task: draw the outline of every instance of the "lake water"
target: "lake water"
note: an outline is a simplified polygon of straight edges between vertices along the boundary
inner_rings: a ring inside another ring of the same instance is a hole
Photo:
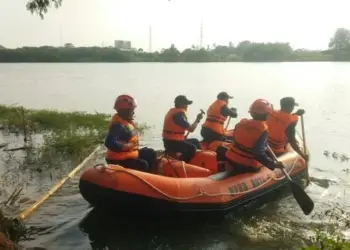
[[[144,136],[145,141],[154,148],[161,148],[161,128],[164,116],[168,109],[172,107],[175,96],[183,94],[195,102],[189,107],[188,114],[189,118],[194,120],[200,109],[205,110],[215,99],[218,92],[226,91],[235,97],[230,104],[238,108],[239,118],[248,117],[248,109],[251,102],[258,98],[266,98],[278,109],[280,97],[294,96],[301,107],[306,110],[305,118],[306,140],[311,153],[310,174],[315,181],[306,189],[315,202],[315,213],[320,212],[338,203],[349,211],[349,201],[345,199],[350,185],[350,175],[343,171],[349,167],[349,162],[340,162],[323,155],[324,150],[350,155],[350,133],[348,129],[350,122],[350,63],[313,62],[311,63],[214,63],[192,64],[179,63],[81,64],[0,64],[0,104],[18,104],[31,108],[51,108],[66,111],[76,110],[94,112],[94,111],[111,113],[115,97],[121,94],[129,94],[137,98],[136,120],[153,126],[152,130]],[[289,225],[310,223],[310,217],[303,216],[291,195],[269,206],[250,216],[254,218],[259,217],[256,221],[247,221],[242,225],[229,219],[223,222],[208,225],[194,232],[164,228],[153,231],[143,225],[129,224],[125,227],[135,227],[135,232],[118,239],[111,249],[149,249],[277,249],[284,246],[280,241],[272,243],[268,240],[278,228],[285,230],[294,228]],[[89,237],[83,234],[77,225],[90,209],[80,195],[77,186],[78,178],[75,178],[41,208],[27,223],[40,231],[35,239],[24,244],[30,246],[41,246],[51,249],[91,249]],[[255,244],[250,238],[253,234],[261,242]],[[199,128],[192,136],[199,138]],[[320,179],[330,185],[317,184]],[[255,235],[257,230],[262,233],[260,238]],[[239,120],[231,122],[231,127]]]

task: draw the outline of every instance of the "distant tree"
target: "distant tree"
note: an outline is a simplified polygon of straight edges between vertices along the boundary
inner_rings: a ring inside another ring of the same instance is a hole
[[[250,41],[246,40],[241,42],[237,45],[236,50],[238,55],[243,57],[246,52],[248,51],[251,46],[252,43]]]
[[[258,43],[247,41],[243,41],[236,47],[222,46],[218,45],[213,49],[210,50],[201,48],[188,48],[180,52],[173,43],[169,48],[161,50],[161,52],[147,53],[135,53],[135,51],[123,51],[110,47],[75,47],[70,43],[65,44],[64,48],[50,46],[30,47],[25,47],[14,49],[8,49],[0,46],[0,62],[219,62],[242,61],[252,62],[293,61],[346,61],[350,60],[350,48],[342,49],[338,54],[336,50],[330,49],[327,53],[320,51],[296,50],[294,52],[288,43]],[[142,51],[142,48],[137,51]]]
[[[144,52],[142,48],[139,48],[138,51],[140,53]]]
[[[171,44],[170,48],[163,50],[160,56],[161,60],[165,62],[178,62],[180,59],[181,54],[177,48],[176,48],[174,44]]]
[[[27,4],[26,6],[29,11],[33,14],[33,13],[38,14],[41,18],[42,19],[44,18],[44,14],[46,14],[48,10],[48,8],[52,7],[52,5],[57,8],[61,6],[62,2],[62,0],[30,0]]]
[[[339,50],[349,48],[350,42],[350,30],[343,28],[338,28],[332,38],[330,39],[329,46],[330,49]]]
[[[336,61],[349,61],[350,59],[350,30],[343,28],[338,28],[335,32],[332,38],[330,39],[329,46],[330,51]]]
[[[0,49],[6,49],[4,46],[0,45]]]
[[[75,46],[71,43],[67,43],[63,45],[65,46],[63,47],[68,48],[74,48]]]

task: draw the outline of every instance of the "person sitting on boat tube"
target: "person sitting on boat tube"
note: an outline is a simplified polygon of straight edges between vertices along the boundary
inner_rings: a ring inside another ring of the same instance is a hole
[[[297,140],[295,136],[296,132],[296,127],[298,120],[298,116],[304,115],[305,111],[303,109],[299,109],[296,113],[292,114],[292,112],[298,104],[293,97],[285,97],[280,100],[280,110],[272,111],[268,117],[267,122],[268,127],[269,131],[268,141],[269,145],[276,155],[279,156],[285,153],[287,148],[288,142],[294,150],[302,157],[308,162],[308,155],[305,155],[300,148]]]
[[[196,139],[186,139],[185,134],[186,130],[190,132],[194,131],[203,117],[202,113],[198,114],[196,120],[191,126],[187,120],[186,112],[188,106],[194,102],[189,100],[188,100],[186,96],[180,95],[175,98],[175,107],[170,109],[167,113],[164,120],[162,135],[163,139],[164,147],[166,151],[174,153],[181,153],[179,160],[183,161],[187,163],[192,159],[195,154],[197,149],[200,149],[200,142]]]
[[[114,109],[118,112],[113,117],[110,123],[108,134],[105,140],[105,145],[108,149],[106,155],[106,163],[111,164],[120,165],[124,167],[147,172],[151,172],[156,163],[156,154],[154,150],[150,148],[143,148],[139,149],[139,142],[138,133],[134,123],[134,111],[137,106],[135,99],[128,95],[121,95],[116,98]]]
[[[267,150],[268,128],[266,122],[268,115],[272,110],[272,108],[269,102],[263,99],[257,99],[250,107],[249,112],[253,119],[243,119],[234,127],[234,141],[231,147],[225,150],[224,154],[224,158],[229,162],[233,169],[233,174],[239,174],[247,172],[257,172],[264,166],[272,170],[276,168],[283,168],[283,164],[279,162],[275,162],[267,155],[266,150]],[[220,147],[221,153],[222,156],[222,147]]]
[[[226,92],[220,92],[217,96],[217,100],[211,104],[207,111],[207,116],[206,120],[202,126],[201,130],[201,134],[204,142],[210,143],[214,141],[228,141],[228,138],[226,136],[226,132],[224,126],[224,124],[228,117],[237,118],[237,108],[228,108],[229,99],[234,98]]]

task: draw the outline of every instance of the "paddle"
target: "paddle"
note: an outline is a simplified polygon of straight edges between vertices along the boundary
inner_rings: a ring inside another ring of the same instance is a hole
[[[314,202],[312,200],[306,193],[304,189],[298,184],[294,182],[284,168],[281,169],[281,170],[289,181],[292,191],[294,197],[297,202],[303,211],[305,215],[306,215],[310,214],[313,210],[314,206]],[[268,145],[268,149],[275,161],[279,161],[278,160],[276,156],[270,147]]]
[[[304,154],[307,154],[306,142],[305,131],[304,122],[304,118],[302,114],[301,117],[301,124],[302,132],[303,148]]]
[[[227,122],[225,129],[226,132],[227,130],[229,125],[232,117],[230,116]],[[237,113],[237,109],[235,109],[236,111]]]
[[[229,118],[226,125],[225,130],[226,132],[227,130],[231,120],[231,117],[229,117]]]
[[[185,140],[187,138],[190,133],[190,131],[188,131],[185,136]],[[201,114],[205,115],[205,113],[201,108],[200,110]]]
[[[305,132],[304,121],[304,117],[305,116],[301,115],[301,124],[302,134],[303,146],[303,150],[305,155],[307,154],[306,139]],[[307,184],[308,186],[311,182],[309,175],[309,172],[307,172]]]

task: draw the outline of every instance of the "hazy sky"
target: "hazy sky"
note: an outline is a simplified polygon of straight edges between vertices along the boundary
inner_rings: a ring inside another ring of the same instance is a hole
[[[238,0],[94,0],[64,0],[61,9],[50,9],[43,21],[39,16],[32,15],[25,8],[27,0],[1,0],[0,17],[0,44],[6,47],[12,47],[50,45],[58,46],[62,37],[62,43],[71,42],[77,46],[104,45],[112,45],[114,40],[131,40],[133,47],[141,47],[148,51],[149,45],[149,25],[152,25],[152,44],[153,50],[167,47],[172,43],[181,49],[189,47],[193,44],[199,44],[200,38],[200,24],[203,20],[203,44],[228,44],[229,40],[235,44],[243,40],[248,40],[265,42],[272,41],[289,42],[295,48],[323,49],[327,47],[329,39],[338,27],[350,28],[349,0]]]

